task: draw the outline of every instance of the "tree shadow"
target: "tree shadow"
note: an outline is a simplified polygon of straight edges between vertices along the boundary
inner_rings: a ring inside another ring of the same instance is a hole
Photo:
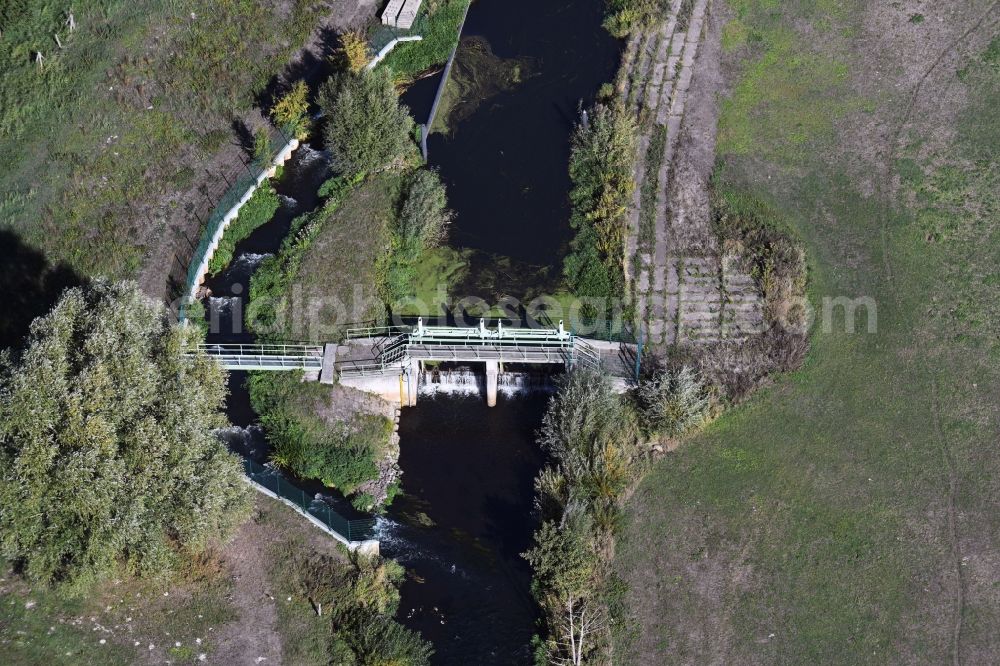
[[[4,313],[0,320],[0,349],[20,347],[29,331],[31,322],[36,318],[48,312],[66,288],[84,284],[87,280],[65,264],[51,266],[41,252],[25,243],[19,236],[9,229],[0,229],[0,292],[5,295]]]
[[[289,90],[290,84],[302,79],[307,83],[314,99],[319,85],[335,71],[334,57],[339,46],[339,33],[331,27],[327,26],[319,29],[318,45],[315,50],[304,53],[292,63],[288,64],[280,74],[274,75],[256,97],[256,106],[268,112],[280,97]]]
[[[254,135],[242,118],[234,118],[231,123],[231,128],[234,134],[236,140],[236,144],[248,158],[253,157],[254,147]]]

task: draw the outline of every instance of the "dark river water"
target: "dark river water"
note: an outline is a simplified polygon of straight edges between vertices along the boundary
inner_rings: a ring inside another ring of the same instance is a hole
[[[536,522],[532,509],[534,479],[544,462],[534,438],[547,402],[546,394],[501,395],[497,407],[488,408],[482,396],[422,396],[415,408],[403,409],[400,426],[403,495],[397,498],[377,527],[383,555],[400,559],[408,569],[398,619],[434,643],[436,664],[532,664],[531,637],[537,630],[538,610],[530,594],[530,570],[521,555],[530,545]],[[514,88],[490,98],[444,136],[436,133],[429,138],[429,160],[448,186],[449,204],[456,214],[450,243],[477,251],[471,270],[488,270],[497,257],[508,257],[516,264],[551,269],[556,275],[571,234],[567,199],[569,140],[581,104],[590,105],[600,85],[613,79],[622,46],[601,29],[603,0],[476,0],[470,10],[464,36],[484,38],[497,57],[530,61],[530,75]],[[209,283],[222,332],[209,335],[211,341],[250,341],[252,336],[231,331],[244,305],[250,275],[263,259],[277,251],[294,217],[317,207],[316,188],[329,175],[324,154],[305,146],[297,151],[276,188],[284,201],[275,218],[238,246],[232,266]],[[229,440],[235,451],[263,462],[268,452],[239,373],[231,374],[228,413],[236,428]],[[419,123],[425,122],[436,77],[420,83],[404,96]],[[335,506],[344,506],[335,495],[326,493]],[[302,484],[308,492],[321,491],[312,484]]]
[[[413,574],[402,589],[401,620],[434,642],[439,664],[532,664],[530,641],[537,628],[538,610],[530,595],[530,569],[522,557],[537,523],[532,511],[533,481],[544,462],[534,438],[548,399],[543,394],[502,399],[492,410],[480,397],[421,399],[415,408],[404,409],[400,421],[404,497],[389,510],[399,541],[383,540],[383,552],[400,557]],[[497,57],[527,62],[530,73],[518,86],[487,99],[447,134],[431,134],[428,143],[429,165],[439,170],[448,190],[449,205],[456,213],[450,240],[453,246],[476,249],[471,270],[486,269],[498,254],[519,263],[550,269],[557,275],[570,236],[568,163],[570,140],[580,104],[591,105],[602,83],[613,81],[622,46],[602,29],[603,0],[476,0],[470,10],[462,38],[483,38]],[[404,97],[419,122],[425,122],[429,108],[427,82]],[[429,519],[425,528],[415,518],[422,511]]]

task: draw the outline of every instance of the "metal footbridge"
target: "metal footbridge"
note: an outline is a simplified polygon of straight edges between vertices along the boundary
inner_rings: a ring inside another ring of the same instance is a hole
[[[478,327],[425,326],[421,318],[415,326],[402,326],[349,329],[340,349],[351,349],[353,354],[337,355],[338,345],[303,345],[281,344],[259,345],[233,344],[201,344],[198,349],[217,359],[227,370],[317,371],[327,374],[335,372],[340,378],[401,375],[409,364],[415,361],[480,362],[578,365],[597,369],[600,365],[600,354],[589,342],[565,330],[561,322],[557,328],[508,328],[500,324],[490,329],[482,319]]]
[[[216,359],[226,370],[262,370],[291,371],[295,370],[318,371],[322,369],[324,347],[320,345],[280,344],[216,344],[206,343],[198,345],[198,350]]]

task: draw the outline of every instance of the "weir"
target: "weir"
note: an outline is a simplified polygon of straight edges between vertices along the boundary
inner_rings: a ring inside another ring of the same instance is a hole
[[[217,359],[226,370],[305,371],[307,378],[329,384],[336,382],[376,394],[405,406],[415,406],[426,361],[485,365],[487,403],[494,407],[504,363],[531,364],[558,364],[570,369],[581,367],[606,372],[624,383],[631,375],[629,357],[635,353],[631,346],[579,337],[566,330],[561,321],[557,328],[505,328],[501,323],[490,329],[482,319],[478,327],[426,326],[420,318],[414,327],[401,326],[349,329],[343,342],[318,345],[255,345],[201,344],[198,349]]]

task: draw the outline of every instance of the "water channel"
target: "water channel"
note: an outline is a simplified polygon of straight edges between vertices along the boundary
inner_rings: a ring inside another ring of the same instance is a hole
[[[400,425],[403,496],[397,498],[377,527],[383,555],[398,558],[408,569],[398,618],[435,644],[434,664],[531,664],[531,637],[537,630],[538,611],[530,595],[530,571],[520,554],[528,548],[536,525],[532,510],[534,479],[544,461],[534,439],[548,398],[544,392],[512,389],[491,409],[480,396],[443,391],[422,397],[415,408],[403,409]],[[494,293],[527,280],[557,279],[562,258],[571,235],[567,197],[569,140],[581,104],[591,104],[601,84],[613,80],[622,47],[601,28],[603,0],[476,0],[470,9],[463,39],[482,39],[496,57],[525,64],[518,84],[482,100],[445,134],[433,134],[429,141],[429,160],[448,186],[449,203],[456,213],[451,244],[473,250],[470,274],[495,272],[498,263],[508,267],[508,283],[495,286]],[[231,268],[207,283],[225,314],[244,304],[249,276],[264,255],[276,252],[294,217],[317,207],[316,190],[328,173],[323,153],[303,146],[286,167],[277,188],[284,204],[273,220],[239,245]],[[241,373],[232,373],[228,413],[236,427],[229,443],[236,451],[262,461],[267,448],[249,405]],[[420,123],[426,118],[433,79],[427,79],[404,96]],[[216,335],[215,341],[235,341],[233,335]],[[329,492],[329,502],[342,506]]]

